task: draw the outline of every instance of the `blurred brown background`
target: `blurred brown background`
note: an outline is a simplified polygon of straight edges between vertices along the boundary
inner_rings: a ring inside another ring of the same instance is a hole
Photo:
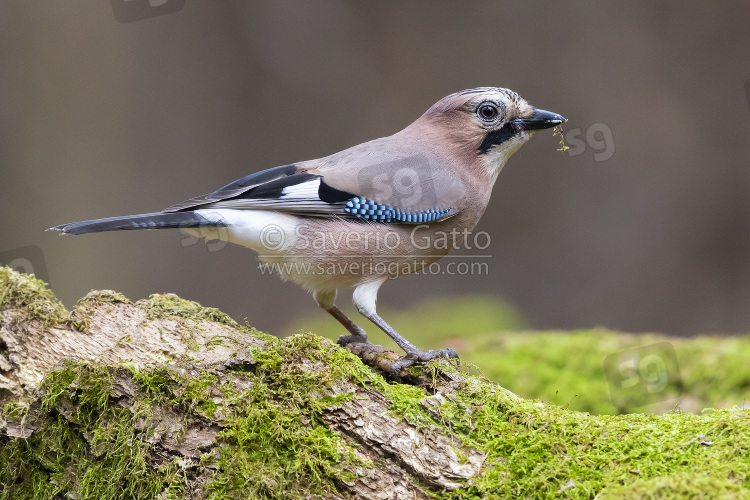
[[[571,328],[601,325],[624,330],[683,334],[750,331],[750,87],[750,4],[745,0],[703,3],[673,1],[623,4],[575,1],[511,2],[386,1],[314,2],[189,1],[173,12],[149,18],[147,0],[115,0],[146,19],[118,22],[110,2],[0,2],[0,257],[30,244],[42,249],[52,290],[69,306],[91,289],[116,289],[135,299],[165,290],[216,307],[274,333],[318,308],[303,290],[259,272],[253,254],[243,248],[193,245],[176,231],[123,232],[61,238],[43,229],[63,222],[158,210],[264,168],[327,155],[358,143],[399,131],[445,94],[475,86],[512,87],[533,104],[564,115],[571,151],[562,154],[552,133],[540,133],[512,159],[497,181],[489,210],[477,229],[491,234],[489,276],[412,276],[385,285],[380,303],[404,308],[423,298],[452,294],[485,293],[507,298],[538,328]]]

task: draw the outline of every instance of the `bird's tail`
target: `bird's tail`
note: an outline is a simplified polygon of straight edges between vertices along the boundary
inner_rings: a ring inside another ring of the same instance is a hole
[[[227,226],[223,220],[211,220],[196,212],[174,212],[170,213],[159,212],[97,219],[64,224],[49,228],[49,230],[59,231],[63,234],[81,234],[119,230],[154,229],[181,228],[220,227]]]

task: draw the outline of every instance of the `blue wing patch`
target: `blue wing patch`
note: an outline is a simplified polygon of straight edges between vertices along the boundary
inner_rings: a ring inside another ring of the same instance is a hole
[[[455,210],[453,207],[446,209],[432,209],[416,212],[405,211],[400,209],[384,205],[363,197],[356,197],[349,200],[344,207],[344,211],[358,218],[369,221],[390,223],[394,222],[421,223],[432,222],[454,214]]]

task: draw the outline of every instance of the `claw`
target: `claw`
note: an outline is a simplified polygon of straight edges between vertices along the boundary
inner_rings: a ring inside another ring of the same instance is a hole
[[[437,351],[429,350],[425,352],[419,351],[407,353],[404,357],[393,363],[390,370],[390,374],[393,380],[400,381],[401,379],[400,375],[402,370],[418,362],[427,362],[439,358],[446,358],[459,359],[459,357],[455,350],[451,348],[445,348]]]
[[[459,357],[457,353],[454,349],[450,348],[445,348],[437,351],[436,356],[435,354],[436,357],[447,358],[459,359]]]
[[[397,381],[401,381],[400,375],[402,370],[410,366],[415,363],[418,359],[418,353],[408,353],[397,361],[393,363],[390,370],[390,374],[393,380]]]

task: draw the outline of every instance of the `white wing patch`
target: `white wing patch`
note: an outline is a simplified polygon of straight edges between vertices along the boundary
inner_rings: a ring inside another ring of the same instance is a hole
[[[301,183],[285,187],[281,191],[280,196],[263,198],[240,198],[218,201],[205,208],[228,208],[240,210],[276,210],[310,216],[327,217],[334,215],[348,216],[344,210],[345,202],[337,203],[326,203],[319,198],[320,178],[314,178]]]
[[[314,178],[302,183],[286,187],[282,191],[281,200],[295,200],[299,199],[314,200],[320,200],[319,195],[319,190],[321,179],[319,178]]]

